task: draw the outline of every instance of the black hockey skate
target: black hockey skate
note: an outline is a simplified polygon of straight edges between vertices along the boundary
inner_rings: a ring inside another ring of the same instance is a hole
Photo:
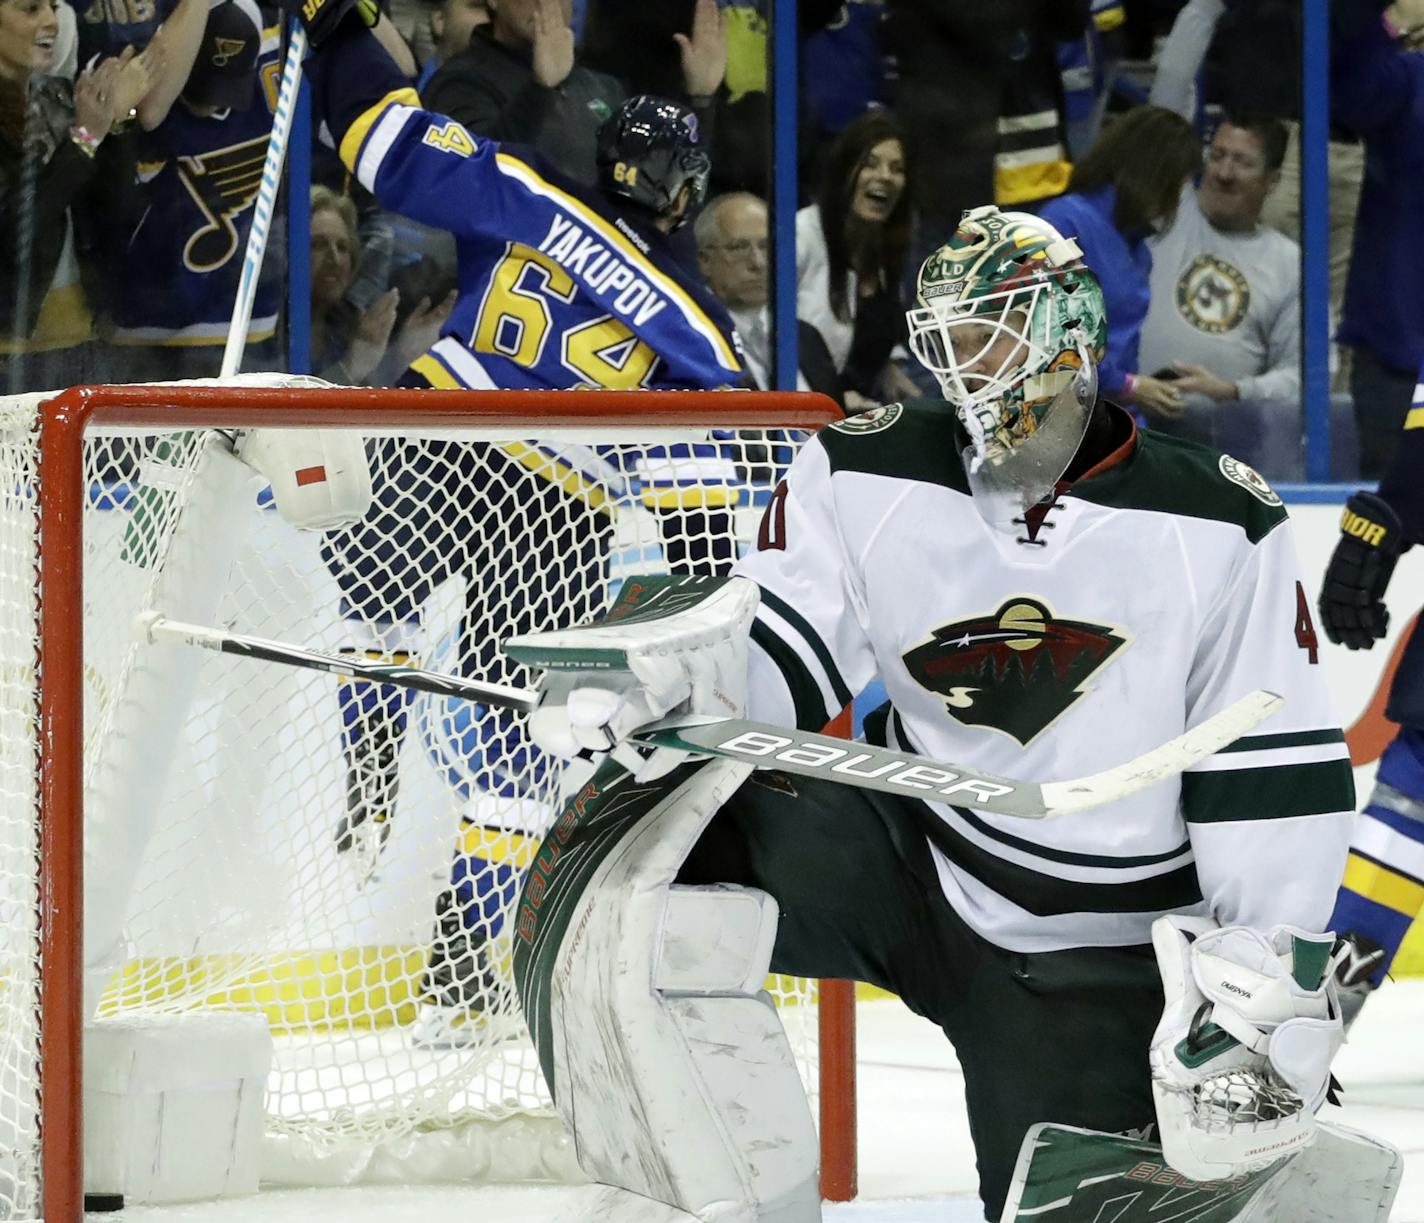
[[[492,966],[492,950],[486,929],[467,927],[454,894],[446,890],[437,897],[435,934],[421,984],[421,1009],[412,1036],[416,1044],[430,1048],[464,1048],[505,1038],[494,1029],[508,1027],[512,1036],[518,1027],[510,984]]]
[[[368,712],[361,736],[345,746],[347,768],[346,813],[339,818],[334,835],[335,849],[353,868],[358,888],[373,880],[383,850],[389,838],[399,790],[399,755],[403,729],[403,719]]]

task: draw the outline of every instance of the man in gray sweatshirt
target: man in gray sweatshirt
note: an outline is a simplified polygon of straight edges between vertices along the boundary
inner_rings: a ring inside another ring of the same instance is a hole
[[[1227,411],[1235,400],[1266,404],[1285,412],[1298,412],[1300,391],[1299,354],[1299,244],[1261,223],[1262,206],[1276,183],[1287,140],[1279,120],[1229,117],[1219,125],[1210,144],[1199,186],[1185,193],[1173,223],[1152,242],[1151,304],[1141,334],[1141,369],[1154,372],[1166,370],[1196,407]]]

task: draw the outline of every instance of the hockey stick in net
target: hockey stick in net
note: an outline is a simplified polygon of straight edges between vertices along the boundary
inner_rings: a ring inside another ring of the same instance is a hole
[[[538,702],[538,694],[532,690],[482,682],[414,667],[315,651],[264,638],[230,633],[220,629],[170,619],[153,610],[137,615],[131,628],[136,639],[152,644],[164,639],[218,652],[319,671],[344,677],[391,684],[440,696],[460,698],[523,712],[533,711]]]
[[[940,763],[917,755],[743,719],[670,718],[641,729],[632,736],[635,743],[741,760],[753,765],[911,797],[956,803],[986,812],[1029,819],[1053,818],[1121,800],[1185,769],[1240,738],[1283,705],[1282,697],[1259,688],[1178,737],[1121,765],[1079,778],[1056,782],[1030,782],[990,774],[965,765]],[[323,653],[270,640],[173,620],[151,610],[134,619],[134,636],[147,643],[170,641],[219,652],[360,679],[527,712],[537,706],[538,692],[400,665]]]

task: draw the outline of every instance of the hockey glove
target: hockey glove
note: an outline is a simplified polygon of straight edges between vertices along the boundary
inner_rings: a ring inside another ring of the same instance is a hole
[[[282,0],[282,7],[305,27],[310,44],[314,47],[320,46],[340,25],[348,13],[355,12],[363,25],[371,29],[379,22],[380,10],[377,0]]]
[[[1349,497],[1341,521],[1342,533],[1326,570],[1318,608],[1328,640],[1353,650],[1371,648],[1375,640],[1386,634],[1389,612],[1382,601],[1399,554],[1405,544],[1400,518],[1388,503],[1374,493],[1362,492]]]
[[[668,716],[684,715],[705,720],[740,716],[745,704],[748,635],[759,601],[759,588],[746,578],[628,577],[619,600],[602,620],[586,626],[508,639],[505,650],[517,661],[547,671],[540,685],[540,704],[528,721],[529,736],[543,749],[559,756],[612,753],[642,782],[655,779],[687,759],[687,752],[660,747],[644,760],[626,740],[635,730]]]
[[[1330,1087],[1329,1065],[1344,1038],[1332,962],[1333,938],[1281,925],[1264,931],[1244,926],[1218,927],[1210,918],[1167,916],[1153,923],[1153,939],[1167,1003],[1150,1048],[1152,1084],[1164,1156],[1175,1170],[1196,1181],[1226,1178],[1257,1168],[1307,1145],[1315,1138],[1315,1115]]]

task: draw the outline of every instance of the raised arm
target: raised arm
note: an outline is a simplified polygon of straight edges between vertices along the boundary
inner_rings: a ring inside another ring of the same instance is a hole
[[[210,8],[210,0],[180,0],[179,4],[154,35],[143,55],[155,57],[154,79],[148,91],[137,104],[137,118],[144,130],[153,130],[163,122],[186,84],[202,41]]]
[[[1180,10],[1162,47],[1149,96],[1149,104],[1170,109],[1189,121],[1194,121],[1195,84],[1218,22],[1225,9],[1225,0],[1188,0],[1187,4]]]

